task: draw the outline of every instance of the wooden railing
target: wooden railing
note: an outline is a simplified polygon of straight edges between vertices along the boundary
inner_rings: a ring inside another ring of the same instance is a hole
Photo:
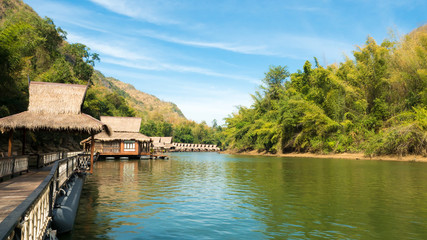
[[[12,176],[12,178],[15,174],[25,172],[23,171],[28,171],[28,164],[29,156],[25,155],[26,156],[17,156],[2,158],[0,158],[0,179],[2,179],[7,176]]]
[[[56,198],[61,188],[71,176],[77,172],[86,170],[91,156],[87,154],[80,154],[75,156],[63,159],[54,163],[49,174],[37,188],[33,191],[29,197],[25,200],[10,214],[0,223],[0,239],[43,239],[43,238],[52,218],[52,212]],[[93,157],[97,160],[98,155]]]
[[[62,158],[62,153],[60,152],[54,152],[56,153],[51,153],[41,154],[39,155],[38,162],[37,166],[40,167],[48,165]]]
[[[63,155],[63,157],[71,157],[76,156],[83,153],[81,152],[83,151],[75,151],[73,152],[68,152],[64,153],[66,156]]]

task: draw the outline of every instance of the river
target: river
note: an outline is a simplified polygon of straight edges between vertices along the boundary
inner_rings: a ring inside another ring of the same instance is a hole
[[[94,174],[87,177],[83,190],[73,233],[60,237],[60,239],[263,239],[427,239],[427,163],[298,158],[289,158],[229,155],[214,153],[172,153],[169,160],[99,161],[95,166]]]

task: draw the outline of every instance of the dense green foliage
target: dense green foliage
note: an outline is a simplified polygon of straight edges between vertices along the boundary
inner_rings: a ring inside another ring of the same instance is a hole
[[[147,113],[139,112],[139,108],[132,107],[130,103],[132,99],[126,91],[121,89],[112,81],[104,77],[100,72],[94,71],[93,65],[100,60],[98,54],[92,53],[88,47],[80,43],[70,44],[66,42],[66,32],[55,25],[51,19],[47,18],[42,19],[28,6],[21,1],[15,0],[0,0],[0,91],[3,95],[0,99],[0,118],[26,110],[28,105],[28,81],[39,81],[78,84],[89,84],[82,111],[97,118],[101,116],[138,116],[144,119],[141,128],[141,132],[150,136],[174,136],[177,142],[200,143],[220,143],[215,136],[217,129],[208,127],[205,123],[199,124],[186,120],[176,105],[172,104],[172,110],[182,116],[183,121],[176,123],[172,123],[159,118],[155,115],[147,117]],[[30,133],[31,144],[30,145],[33,150],[45,151],[63,145],[64,134],[54,135],[40,132],[38,133]],[[74,149],[79,147],[78,142],[84,138],[80,135],[65,139]],[[48,142],[57,146],[42,146],[45,141],[53,136]],[[0,136],[0,142],[6,143],[6,135]],[[6,144],[1,144],[3,152]],[[21,138],[18,132],[16,138]],[[16,145],[21,145],[18,141]]]
[[[93,73],[93,66],[95,61],[99,60],[98,55],[90,52],[89,48],[82,44],[69,44],[65,41],[66,37],[66,32],[55,26],[52,20],[48,18],[42,19],[35,13],[25,8],[17,8],[16,10],[3,18],[0,27],[0,76],[1,80],[0,85],[0,91],[4,94],[0,101],[0,117],[26,110],[28,102],[28,80],[64,83],[87,84],[90,80]]]
[[[13,0],[0,0],[0,90],[2,94],[0,101],[0,117],[25,111],[28,105],[28,80],[81,84],[89,85],[82,111],[97,118],[102,115],[113,116],[142,116],[141,132],[149,136],[173,136],[175,142],[215,144],[239,150],[255,150],[275,153],[296,151],[305,152],[364,152],[368,154],[427,154],[427,27],[423,26],[398,41],[385,40],[379,45],[369,36],[365,45],[356,49],[352,57],[339,64],[322,67],[315,58],[314,65],[307,61],[300,71],[290,74],[285,66],[272,66],[266,74],[260,89],[252,96],[254,101],[252,107],[239,107],[237,112],[227,118],[225,129],[215,123],[210,127],[204,122],[199,124],[185,119],[179,109],[174,105],[164,104],[153,96],[142,96],[131,86],[106,78],[92,67],[100,60],[98,55],[81,43],[70,44],[66,42],[66,32],[57,26],[48,18],[41,19],[35,12],[21,1]],[[29,133],[33,143],[48,136],[41,134]],[[153,111],[153,106],[158,106],[158,111]],[[81,137],[75,136],[75,142]],[[174,112],[168,116],[167,111]]]
[[[27,110],[28,102],[28,80],[39,81],[78,84],[88,84],[92,78],[94,62],[99,60],[98,55],[90,52],[89,48],[82,44],[70,44],[66,42],[66,32],[56,26],[51,19],[47,18],[42,19],[29,7],[20,1],[5,0],[1,2],[0,41],[0,91],[3,95],[0,99],[0,117],[6,116]],[[85,136],[71,134],[39,132],[35,133],[30,132],[27,140],[31,151],[51,151],[55,149],[71,149],[79,148],[79,142]],[[104,106],[102,114],[112,112],[122,107],[117,101],[111,104],[105,100],[101,100]],[[18,150],[20,145],[21,133],[17,132],[15,136],[14,150]],[[93,98],[94,92],[93,85],[88,90],[88,98]],[[91,113],[95,111],[84,107],[83,112]],[[1,135],[0,142],[5,143],[6,135]],[[1,144],[3,152],[7,144]],[[122,105],[127,106],[126,102],[121,102]]]
[[[270,67],[263,80],[263,84],[253,96],[254,104],[250,107],[239,107],[237,112],[226,119],[226,144],[231,148],[242,151],[247,150],[255,150],[275,153],[296,151],[301,152],[364,152],[368,154],[427,154],[427,27],[424,26],[401,40],[393,42],[386,39],[380,46],[373,38],[368,37],[366,44],[353,52],[353,59],[348,58],[342,63],[325,67],[319,65],[316,58],[314,67],[307,60],[302,69],[290,75],[286,67],[278,66]]]
[[[173,142],[184,143],[209,144],[215,144],[219,147],[223,146],[222,145],[224,135],[222,133],[222,127],[217,125],[215,120],[212,127],[208,126],[205,122],[200,123],[200,124],[193,121],[184,121],[180,123],[173,124],[163,121],[158,121],[150,120],[146,122],[142,122],[141,127],[141,132],[149,136],[173,136]]]

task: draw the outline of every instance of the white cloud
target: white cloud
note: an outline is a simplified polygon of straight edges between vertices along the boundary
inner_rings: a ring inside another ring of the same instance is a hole
[[[178,21],[171,18],[164,12],[171,7],[172,3],[163,1],[148,1],[126,0],[91,0],[92,2],[97,4],[113,12],[130,17],[135,19],[139,19],[150,23],[162,25],[167,24],[179,24]]]
[[[160,33],[150,30],[140,30],[140,34],[147,37],[163,41],[189,46],[204,48],[210,48],[219,49],[236,53],[267,56],[274,56],[284,58],[289,58],[299,60],[305,60],[309,57],[323,55],[325,54],[329,57],[334,58],[342,57],[343,52],[352,50],[354,46],[345,42],[332,39],[303,35],[287,33],[286,34],[276,33],[259,34],[255,32],[248,35],[240,34],[236,36],[232,36],[218,33],[217,37],[226,39],[230,42],[220,41],[214,42],[185,39]]]
[[[82,42],[94,51],[100,54],[102,63],[103,62],[136,69],[155,71],[171,71],[187,73],[194,73],[209,76],[238,80],[253,83],[258,83],[258,80],[250,77],[238,75],[222,73],[201,67],[189,66],[179,64],[169,63],[163,60],[150,55],[150,53],[141,52],[141,49],[137,49],[130,50],[119,46],[119,44],[113,45],[97,41],[74,34],[70,34],[68,38],[71,42]]]
[[[241,44],[233,44],[222,42],[207,42],[203,41],[187,40],[162,34],[157,33],[153,31],[149,31],[145,30],[139,32],[144,36],[164,41],[185,45],[197,47],[208,48],[212,48],[224,50],[234,52],[248,54],[258,54],[266,50],[266,46],[262,45],[252,46],[245,46]]]
[[[65,23],[86,29],[104,33],[108,32],[107,30],[101,27],[94,21],[88,20],[88,16],[93,16],[94,12],[89,9],[76,6],[69,4],[58,2],[49,1],[43,0],[45,1],[39,1],[35,7],[37,7],[38,13],[48,16],[50,18],[54,19],[55,22],[59,21],[60,22]],[[28,1],[32,6],[32,0]]]
[[[188,66],[176,64],[163,63],[158,61],[138,62],[130,61],[123,59],[103,58],[102,60],[103,62],[117,65],[125,67],[137,69],[141,70],[158,71],[171,71],[185,73],[194,73],[209,76],[238,80],[249,82],[254,84],[258,84],[259,80],[249,77],[230,74],[219,73],[208,69],[197,67]]]
[[[107,56],[124,59],[132,60],[136,60],[155,61],[151,58],[142,53],[140,53],[120,47],[120,43],[114,44],[110,44],[104,43],[108,41],[101,41],[88,38],[84,37],[74,34],[69,34],[67,38],[71,42],[78,42],[83,43],[90,48],[102,56]]]

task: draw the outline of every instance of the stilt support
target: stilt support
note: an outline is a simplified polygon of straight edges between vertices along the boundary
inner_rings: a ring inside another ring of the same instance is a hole
[[[92,174],[93,173],[94,161],[93,157],[94,153],[94,146],[95,142],[94,141],[94,135],[92,132],[91,137],[91,146],[90,161],[91,162],[90,165],[90,174]]]
[[[8,157],[11,157],[12,155],[12,146],[13,134],[13,130],[10,130],[9,134],[8,149]]]

